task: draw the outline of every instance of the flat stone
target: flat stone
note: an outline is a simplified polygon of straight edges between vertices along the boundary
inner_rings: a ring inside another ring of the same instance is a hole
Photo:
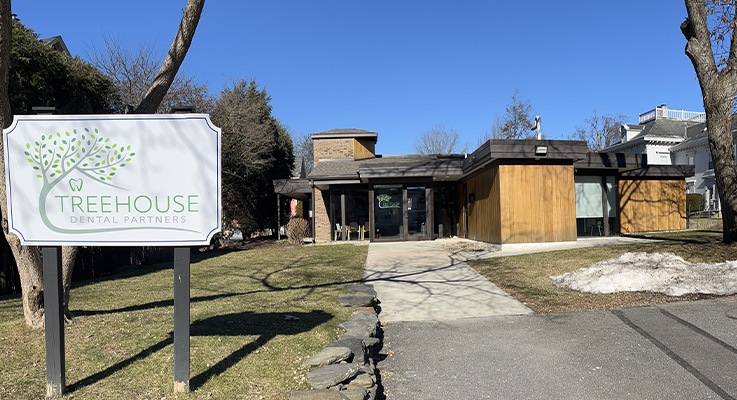
[[[375,312],[361,311],[355,311],[352,315],[350,319],[350,320],[361,321],[366,321],[371,322],[375,324],[379,324],[379,319],[377,314]]]
[[[368,294],[374,296],[378,296],[373,286],[369,284],[345,284],[345,289],[351,293],[359,293]]]
[[[367,356],[366,347],[365,349],[362,338],[356,337],[341,337],[340,339],[334,342],[328,344],[327,347],[347,347],[350,349],[353,357],[347,361],[355,363],[365,364]]]
[[[346,385],[348,389],[361,388],[369,389],[375,385],[375,378],[371,375],[363,371],[359,371],[359,373]]]
[[[378,390],[378,386],[374,386],[368,390],[367,396],[365,400],[375,400],[377,397]]]
[[[340,324],[340,326],[346,330],[349,334],[353,334],[355,336],[361,336],[374,337],[376,334],[376,324],[369,321],[354,320],[350,320]]]
[[[302,363],[302,367],[323,366],[334,364],[347,360],[351,357],[352,353],[351,348],[337,346],[335,347],[327,347],[311,357],[309,359]]]
[[[290,393],[288,399],[292,400],[353,400],[352,399],[343,395],[343,393],[335,390],[330,390],[325,389],[321,390],[311,390],[295,391]]]
[[[360,388],[356,389],[348,389],[339,391],[341,394],[350,400],[365,400],[368,394],[367,390]]]
[[[335,386],[356,376],[360,369],[361,365],[355,363],[347,364],[335,364],[323,367],[310,372],[307,375],[307,382],[315,389],[326,389]]]
[[[375,346],[380,342],[380,339],[379,339],[375,337],[370,337],[366,338],[363,338],[362,341],[365,347],[368,348]]]
[[[352,293],[350,294],[343,294],[338,296],[339,303],[343,306],[356,307],[354,306],[361,307],[370,306],[374,303],[375,299],[374,295],[358,293]]]
[[[367,313],[372,314],[376,316],[378,316],[378,314],[375,308],[371,306],[368,306],[364,307],[355,307],[354,310],[354,314],[361,313]]]

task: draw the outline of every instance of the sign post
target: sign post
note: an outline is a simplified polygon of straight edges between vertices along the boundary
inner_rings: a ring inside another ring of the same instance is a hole
[[[10,127],[4,130],[8,229],[19,238],[22,245],[42,246],[44,269],[44,298],[46,333],[47,396],[62,396],[65,388],[63,292],[61,277],[61,246],[174,246],[174,391],[189,391],[190,345],[190,246],[208,245],[215,234],[221,230],[221,192],[220,131],[205,114],[170,114],[162,115],[17,115]]]
[[[174,252],[174,355],[174,388],[175,392],[189,392],[190,357],[190,249],[186,247],[175,247]]]
[[[59,397],[63,395],[65,388],[65,355],[63,293],[62,280],[61,247],[42,247],[44,291],[45,342],[47,366],[46,374],[47,378],[46,391],[48,397]]]

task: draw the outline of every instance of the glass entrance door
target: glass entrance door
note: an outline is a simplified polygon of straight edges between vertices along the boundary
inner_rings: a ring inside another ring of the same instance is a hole
[[[406,215],[409,239],[419,239],[427,236],[427,212],[426,189],[423,185],[416,187],[407,187],[407,198]]]
[[[398,186],[375,186],[373,202],[374,226],[374,240],[417,240],[429,238],[432,231],[428,224],[432,219],[427,215],[432,211],[432,207],[428,207],[428,190],[426,186],[403,187]]]
[[[403,211],[403,191],[401,187],[378,187],[374,189],[374,220],[375,238],[378,240],[400,240],[404,238]]]

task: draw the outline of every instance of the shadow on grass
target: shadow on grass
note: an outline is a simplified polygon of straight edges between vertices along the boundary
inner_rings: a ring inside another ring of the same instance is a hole
[[[164,261],[146,265],[135,266],[127,265],[119,267],[95,277],[72,282],[72,288],[80,287],[105,281],[137,277],[165,270],[169,270],[173,269],[173,247],[164,251],[170,252],[172,254],[167,254]],[[218,257],[225,254],[236,252],[242,252],[266,246],[276,245],[273,239],[258,239],[245,242],[238,246],[225,247],[199,252],[197,247],[191,247],[191,262],[192,264],[212,258]]]
[[[259,336],[254,340],[246,343],[240,348],[216,363],[206,370],[190,379],[190,389],[194,391],[215,376],[222,374],[241,360],[279,335],[293,335],[308,331],[332,319],[333,315],[320,310],[314,310],[307,313],[303,312],[287,313],[263,313],[243,312],[216,316],[193,322],[190,327],[190,336]],[[173,344],[173,338],[169,337],[144,349],[132,356],[68,386],[68,392],[73,392],[82,388],[96,383],[122,370],[128,366],[149,356]]]
[[[71,310],[72,316],[91,316],[103,314],[108,314],[124,312],[139,311],[147,310],[162,307],[173,307],[174,303],[174,299],[168,299],[152,302],[128,306],[110,310]],[[238,296],[246,294],[247,293],[225,293],[223,294],[194,297],[190,298],[190,302],[194,303]]]
[[[665,242],[674,242],[686,244],[707,244],[712,243],[716,244],[722,242],[721,232],[715,231],[700,231],[706,234],[714,234],[713,238],[708,236],[702,235],[697,236],[697,238],[689,237],[680,237],[676,235],[640,234],[628,234],[623,236],[635,238],[654,240],[659,240]]]

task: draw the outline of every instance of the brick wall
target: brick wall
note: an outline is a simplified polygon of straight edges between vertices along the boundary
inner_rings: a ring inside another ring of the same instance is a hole
[[[315,227],[315,240],[318,242],[323,242],[332,240],[331,235],[331,230],[328,212],[329,208],[329,191],[323,191],[318,189],[314,189],[314,215],[313,215]]]
[[[354,159],[354,138],[332,138],[330,139],[322,139],[314,140],[313,149],[315,163],[320,159]]]

